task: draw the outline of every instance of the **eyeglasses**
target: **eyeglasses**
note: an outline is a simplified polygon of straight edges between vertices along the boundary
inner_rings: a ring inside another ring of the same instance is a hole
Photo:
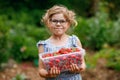
[[[63,25],[64,24],[68,21],[64,20],[60,20],[52,19],[54,20],[50,19],[50,21],[54,24],[55,24],[59,23]]]

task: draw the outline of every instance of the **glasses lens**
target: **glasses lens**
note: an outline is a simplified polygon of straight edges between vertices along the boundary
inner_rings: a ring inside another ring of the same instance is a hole
[[[59,23],[62,24],[66,23],[68,21],[64,20],[60,20],[52,19],[54,20],[51,19],[50,21],[55,24]]]

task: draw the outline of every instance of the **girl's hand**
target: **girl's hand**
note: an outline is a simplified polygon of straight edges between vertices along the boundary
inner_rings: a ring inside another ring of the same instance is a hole
[[[53,66],[46,76],[49,77],[57,77],[60,73],[60,71],[57,67]]]
[[[75,73],[79,73],[85,70],[85,68],[82,64],[79,68],[77,65],[77,64],[72,63],[70,66],[70,72]]]

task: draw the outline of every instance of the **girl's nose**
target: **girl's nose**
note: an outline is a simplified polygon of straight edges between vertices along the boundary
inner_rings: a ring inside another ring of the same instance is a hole
[[[57,22],[56,25],[61,25],[60,22]]]

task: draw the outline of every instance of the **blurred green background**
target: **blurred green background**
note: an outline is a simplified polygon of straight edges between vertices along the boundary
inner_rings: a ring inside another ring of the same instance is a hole
[[[56,4],[61,4],[66,6],[70,9],[76,12],[77,16],[78,26],[74,29],[72,33],[77,35],[81,41],[83,46],[86,50],[88,54],[89,54],[89,51],[93,51],[95,55],[91,57],[87,57],[90,56],[86,55],[86,60],[88,68],[90,68],[96,65],[96,63],[97,59],[101,58],[101,57],[107,60],[107,62],[106,67],[110,67],[116,70],[120,70],[120,49],[119,51],[120,45],[120,0],[0,0],[0,66],[2,65],[1,64],[6,62],[11,58],[18,62],[27,61],[32,61],[37,65],[36,59],[37,61],[38,57],[38,51],[36,45],[36,44],[39,40],[43,40],[49,37],[49,33],[46,32],[48,32],[44,25],[40,22],[41,18],[47,9],[51,7]]]

